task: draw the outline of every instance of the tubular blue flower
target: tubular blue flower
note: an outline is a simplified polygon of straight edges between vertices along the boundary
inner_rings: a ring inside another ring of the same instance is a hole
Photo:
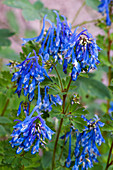
[[[24,101],[20,102],[19,107],[17,112],[17,116],[19,116],[21,112],[21,106],[23,102]]]
[[[65,139],[65,143],[66,145],[67,141],[69,137],[69,146],[68,155],[67,159],[65,163],[66,167],[69,168],[71,164],[71,135],[73,127],[71,127],[69,132],[68,132],[64,135],[59,138],[61,139]]]
[[[74,165],[73,170],[78,168],[78,170],[80,165],[82,168],[83,169],[87,169],[93,167],[93,161],[98,163],[97,156],[100,156],[100,154],[97,148],[96,144],[100,146],[103,143],[101,142],[105,142],[105,141],[102,136],[100,131],[99,126],[104,126],[104,123],[100,122],[98,117],[99,116],[95,115],[94,122],[91,118],[90,120],[86,119],[83,115],[82,117],[87,123],[88,126],[86,127],[85,128],[81,134],[77,129],[76,132],[76,139],[75,156],[75,167]],[[81,150],[82,147],[82,152]]]
[[[51,97],[51,101],[53,105],[54,103],[56,105],[57,104],[62,105],[63,101],[61,99],[59,95],[53,96],[54,95],[49,96]]]
[[[113,101],[110,102],[110,107],[108,111],[111,118],[113,120],[112,114],[113,110]]]
[[[39,113],[37,110],[38,106],[35,106],[35,107],[29,116],[27,115],[24,121],[22,121],[18,120],[18,123],[13,127],[14,129],[12,135],[11,133],[12,139],[10,142],[12,146],[13,147],[18,146],[16,153],[18,154],[22,152],[22,150],[27,151],[29,151],[32,146],[31,152],[32,154],[36,154],[34,153],[39,152],[39,149],[40,145],[44,147],[45,147],[46,141],[45,143],[45,139],[51,140],[54,133],[46,124],[44,120],[42,119],[41,114],[43,113]],[[38,114],[37,116],[33,117],[32,116],[34,112],[37,112]]]
[[[70,132],[69,139],[69,145],[68,156],[65,164],[67,168],[69,168],[71,164],[71,134]],[[72,129],[69,130],[72,131]]]
[[[33,50],[35,55],[36,56],[30,57],[31,52],[27,57],[26,60],[25,60],[21,63],[17,65],[16,66],[17,69],[19,69],[19,71],[15,72],[12,78],[12,82],[17,81],[17,90],[15,91],[18,95],[20,98],[21,91],[23,87],[24,90],[24,94],[26,97],[28,93],[29,94],[28,97],[29,97],[29,101],[32,101],[34,97],[34,92],[35,88],[38,83],[38,82],[42,82],[45,78],[46,77],[50,78],[49,77],[44,67],[44,63],[42,66],[39,65],[38,60],[38,56],[36,54],[35,50]]]
[[[63,102],[62,101],[59,95],[54,96],[52,95],[47,94],[47,91],[49,91],[49,87],[45,86],[45,95],[43,100],[41,99],[40,88],[40,83],[38,83],[38,94],[37,107],[39,108],[37,108],[39,112],[48,111],[49,113],[52,109],[52,105],[55,104],[56,105],[57,104],[62,105]]]
[[[90,69],[97,69],[96,65],[99,64],[98,55],[98,51],[100,51],[100,49],[97,45],[95,39],[93,39],[92,35],[88,33],[87,29],[83,29],[80,33],[77,33],[78,26],[73,33],[72,33],[70,24],[69,26],[67,22],[65,15],[64,17],[63,15],[64,21],[61,21],[59,15],[56,11],[54,11],[57,17],[56,16],[57,23],[56,25],[44,17],[43,23],[44,22],[42,30],[40,36],[38,36],[42,38],[38,38],[36,37],[32,40],[36,39],[36,42],[40,43],[41,46],[39,50],[38,55],[41,56],[43,63],[44,63],[46,67],[47,65],[48,73],[50,73],[54,67],[53,68],[53,63],[56,65],[58,62],[63,65],[63,70],[66,75],[67,73],[67,68],[70,67],[72,80],[75,81],[80,73],[81,72],[85,69],[85,70],[90,71]],[[50,26],[48,30],[44,33],[45,23],[45,21],[49,22]],[[43,80],[43,76],[40,77],[38,73],[37,81],[39,79]],[[25,43],[26,42],[33,39],[24,39]],[[26,94],[27,89],[24,93]],[[35,78],[36,80],[36,75]]]
[[[25,42],[21,45],[25,45],[28,41],[32,41],[35,40],[35,42],[41,41],[43,37],[44,33],[45,25],[46,16],[48,15],[45,15],[43,19],[43,27],[41,32],[39,36],[38,37],[30,38],[20,38]]]
[[[106,11],[106,23],[109,27],[111,24],[111,22],[109,14],[109,5],[112,0],[101,0],[101,4],[98,6],[98,10],[101,14],[102,13],[103,16]]]
[[[29,102],[25,103],[27,102],[24,103],[23,100],[21,103],[20,101],[19,107],[17,112],[17,116],[19,116],[20,115],[22,106],[23,106],[23,110],[25,114],[25,116],[28,116],[29,114]]]
[[[87,126],[85,126],[85,128],[81,134],[78,130],[78,129],[75,130],[76,134],[76,144],[74,152],[75,158],[75,164],[72,169],[75,170],[79,170],[79,168],[84,169],[84,170],[89,168],[93,167],[93,161],[98,163],[97,156],[100,156],[100,154],[97,148],[96,143],[99,147],[102,143],[102,142],[106,142],[105,141],[102,136],[100,131],[99,126],[102,127],[104,126],[104,123],[100,122],[100,121],[97,115],[95,115],[95,118],[91,119],[90,120],[86,119],[86,117],[82,115],[81,117],[87,122]],[[71,140],[72,130],[74,130],[74,127],[71,127],[69,132],[68,132],[64,135],[59,138],[64,139],[65,139],[65,143],[66,145],[67,141],[69,137],[69,149],[68,156],[66,162],[66,166],[68,169],[71,165]]]

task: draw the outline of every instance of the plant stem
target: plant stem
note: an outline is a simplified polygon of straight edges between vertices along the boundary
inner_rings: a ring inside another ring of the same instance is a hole
[[[66,92],[68,92],[72,79],[71,77],[69,83],[70,84],[68,84]]]
[[[85,24],[92,23],[102,20],[106,19],[103,17],[103,18],[91,20],[89,21],[83,21],[83,22],[72,27],[72,29],[77,28],[75,27],[81,26]]]
[[[63,122],[63,118],[61,118],[61,119],[58,130],[55,143],[53,152],[52,163],[52,170],[54,170],[54,169],[55,155],[57,146],[60,133]],[[65,108],[65,102],[67,95],[66,93],[64,96],[63,94],[63,100],[62,111],[63,109],[62,113],[65,114],[64,110]],[[70,80],[66,90],[67,93],[68,91],[72,80],[70,77]],[[63,90],[63,89],[62,88],[62,90]]]
[[[58,131],[56,138],[55,144],[54,147],[53,155],[52,162],[52,170],[54,170],[54,168],[55,156],[57,145],[60,133],[63,122],[63,118],[61,118],[61,119]]]
[[[9,97],[6,102],[2,112],[1,115],[1,116],[5,116],[4,115],[9,103]]]
[[[110,159],[112,150],[113,148],[113,141],[111,145],[111,146],[108,157],[107,164],[105,170],[109,169],[108,168],[111,164],[112,163],[109,164]]]
[[[108,60],[110,63],[110,56],[111,44],[112,42],[110,38],[110,30],[111,26],[110,28],[109,26],[107,34],[108,40],[108,47],[107,54]],[[113,147],[113,140],[111,146],[109,153],[107,162],[106,167],[106,169],[105,170],[109,169],[107,168],[112,164],[110,163],[109,163],[112,151]],[[111,67],[109,67],[108,74],[108,87],[110,85],[111,81]],[[109,98],[107,101],[107,113],[109,113],[110,103]],[[110,9],[109,13],[110,17],[112,13],[112,8],[110,5]]]
[[[110,38],[110,27],[109,27],[107,35],[108,37],[108,51],[107,52],[108,60],[110,63],[110,54],[111,44],[112,42]],[[109,67],[108,70],[108,86],[110,86],[111,80],[111,67]],[[111,101],[107,100],[107,114],[109,112],[110,102]]]
[[[71,24],[73,25],[75,21],[81,10],[85,5],[85,1],[84,1],[76,13],[73,19]]]

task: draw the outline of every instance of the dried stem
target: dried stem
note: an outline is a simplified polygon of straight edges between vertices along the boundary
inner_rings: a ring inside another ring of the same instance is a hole
[[[71,24],[73,25],[81,10],[85,5],[85,1],[84,1],[76,13]]]

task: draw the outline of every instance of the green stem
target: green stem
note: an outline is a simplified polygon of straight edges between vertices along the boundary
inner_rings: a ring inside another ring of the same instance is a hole
[[[4,115],[9,103],[9,99],[7,99],[7,100],[4,107],[2,112],[1,115],[1,116],[5,116]]]
[[[104,20],[106,18],[99,18],[101,19],[96,19],[88,21],[83,21],[83,22],[72,27],[72,29],[77,28],[75,27],[81,26],[85,24],[97,22],[101,20]]]
[[[71,77],[70,80],[68,84],[66,92],[68,92],[72,79]]]
[[[85,1],[84,1],[76,13],[71,24],[73,25],[81,10],[85,5]]]
[[[53,155],[52,162],[52,170],[54,170],[54,168],[55,156],[57,145],[60,133],[63,122],[63,118],[61,118],[61,119],[58,131],[56,138],[55,144],[54,147]]]
[[[61,119],[58,130],[56,138],[53,152],[52,163],[52,170],[54,170],[54,166],[55,158],[56,150],[57,146],[60,133],[63,122],[63,118],[61,118]],[[63,109],[62,113],[65,114],[64,110],[65,108],[65,102],[67,95],[66,93],[64,96],[63,94],[63,100],[62,111]],[[67,87],[66,92],[68,92],[72,79],[71,78]],[[62,90],[63,90],[63,89],[62,88]]]

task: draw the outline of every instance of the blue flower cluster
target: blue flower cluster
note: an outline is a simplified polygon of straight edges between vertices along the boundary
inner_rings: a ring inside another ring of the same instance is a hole
[[[24,94],[26,97],[28,93],[29,95],[29,101],[32,101],[34,97],[34,93],[35,87],[38,83],[38,82],[42,82],[45,78],[46,77],[50,78],[49,77],[44,67],[44,66],[43,62],[41,67],[41,65],[39,65],[38,60],[38,56],[36,54],[35,49],[34,52],[35,56],[30,57],[31,53],[29,54],[25,60],[21,63],[15,66],[18,69],[20,69],[16,72],[15,72],[12,78],[12,82],[17,81],[17,86],[16,93],[18,94],[19,98],[23,87],[24,91]]]
[[[12,139],[10,142],[12,146],[13,147],[18,146],[18,147],[16,151],[17,154],[21,153],[22,150],[27,151],[29,151],[32,146],[31,153],[34,154],[37,152],[39,152],[39,149],[40,145],[44,147],[45,147],[46,141],[45,143],[45,139],[51,140],[54,133],[46,124],[44,120],[42,119],[41,114],[43,113],[39,113],[36,106],[28,117],[27,115],[24,121],[20,121],[13,127],[14,129],[12,135],[11,133]],[[33,118],[32,116],[35,111],[39,114]],[[34,143],[36,144],[33,144]]]
[[[45,147],[45,139],[47,139],[51,140],[52,136],[54,133],[46,124],[44,120],[42,119],[41,115],[43,114],[42,111],[51,111],[52,107],[50,106],[53,104],[59,103],[58,104],[62,105],[62,101],[58,95],[55,98],[52,94],[51,97],[51,104],[49,101],[49,96],[47,93],[47,87],[45,87],[45,95],[42,103],[40,92],[40,83],[38,83],[38,97],[37,104],[29,116],[29,105],[27,102],[27,109],[24,108],[24,112],[26,116],[25,120],[23,121],[18,120],[18,122],[14,127],[13,126],[14,130],[11,136],[12,136],[12,140],[10,142],[12,146],[12,147],[19,146],[17,149],[16,153],[19,154],[22,150],[27,151],[29,151],[32,146],[31,153],[34,154],[39,151],[39,147],[40,145],[44,147]],[[19,106],[18,110],[17,115],[19,115],[21,111],[21,108],[23,101],[22,101]],[[35,111],[37,114],[37,116],[33,117],[32,117]],[[35,144],[33,147],[33,143],[35,142]]]
[[[106,11],[106,23],[109,27],[111,24],[111,22],[109,14],[109,5],[112,0],[101,0],[101,3],[98,7],[99,12],[103,14],[103,16]]]
[[[84,70],[82,69],[86,69],[88,71],[91,69],[95,69],[97,64],[99,63],[98,56],[98,52],[101,49],[97,46],[95,38],[94,40],[92,36],[92,35],[88,33],[87,29],[83,29],[80,33],[77,33],[77,27],[73,33],[72,33],[70,24],[69,26],[65,17],[66,16],[61,16],[65,19],[62,22],[57,12],[53,11],[55,12],[57,16],[56,21],[57,19],[57,24],[56,26],[50,21],[44,17],[43,22],[43,27],[41,32],[39,36],[38,37],[30,38],[22,38],[23,42],[24,41],[23,45],[29,41],[33,41],[33,40],[37,43],[41,44],[41,46],[38,53],[38,56],[40,56],[45,66],[47,62],[52,60],[52,64],[51,62],[49,70],[53,70],[53,62],[55,65],[58,62],[63,65],[63,69],[64,73],[67,73],[67,67],[69,66],[71,70],[71,74],[72,80],[76,81],[78,74]],[[44,33],[45,25],[45,21],[49,22],[51,24],[50,25],[49,29],[45,32]]]
[[[82,116],[83,120],[87,122],[87,126],[85,126],[85,128],[81,134],[78,130],[75,130],[76,134],[76,144],[74,153],[75,157],[75,164],[72,169],[75,170],[79,170],[79,168],[83,168],[81,169],[85,170],[89,168],[93,167],[93,161],[98,163],[97,156],[100,156],[100,154],[97,148],[96,143],[99,147],[102,143],[103,142],[105,142],[104,138],[102,137],[101,132],[99,126],[101,127],[104,126],[104,123],[100,122],[100,121],[97,115],[96,114],[94,120],[90,119],[91,120],[86,119],[85,116]],[[64,136],[66,139],[66,143],[68,138],[69,138],[69,151],[68,156],[66,162],[66,167],[69,168],[71,164],[71,138],[73,127],[71,127],[70,131],[65,134],[67,135],[62,136],[61,139],[64,139]]]

